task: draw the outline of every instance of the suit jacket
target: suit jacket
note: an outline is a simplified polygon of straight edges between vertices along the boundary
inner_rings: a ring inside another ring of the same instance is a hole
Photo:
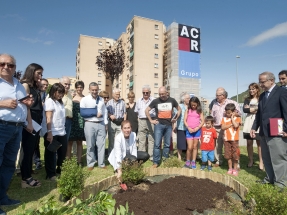
[[[259,102],[258,109],[252,128],[253,130],[257,130],[260,126],[259,136],[265,136],[270,137],[270,123],[269,119],[272,118],[280,118],[284,119],[283,126],[283,131],[287,133],[287,90],[284,88],[279,87],[276,85],[273,89],[266,100],[264,91],[259,98]]]
[[[114,146],[114,147],[110,154],[108,159],[109,163],[113,166],[114,170],[118,169],[121,165],[122,160],[125,158],[126,154],[126,145],[124,136],[122,132],[121,132],[115,137]],[[129,137],[129,146],[130,154],[136,157],[137,157],[136,135],[134,132],[133,132],[132,131]]]

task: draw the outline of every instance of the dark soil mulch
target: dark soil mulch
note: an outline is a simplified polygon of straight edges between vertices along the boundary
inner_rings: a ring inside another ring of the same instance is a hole
[[[133,211],[135,215],[147,214],[154,215],[160,214],[169,215],[179,214],[181,215],[190,214],[194,211],[201,213],[205,210],[215,208],[217,202],[226,199],[226,192],[232,191],[232,189],[221,184],[212,181],[208,179],[200,179],[182,176],[175,176],[177,177],[166,179],[160,183],[152,184],[146,183],[131,187],[126,191],[119,192],[113,196],[116,200],[116,208],[120,205],[125,206],[127,201],[129,206],[129,211]]]

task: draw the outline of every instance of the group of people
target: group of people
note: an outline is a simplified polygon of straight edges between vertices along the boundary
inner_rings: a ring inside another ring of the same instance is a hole
[[[83,149],[82,141],[86,141],[87,147],[86,157],[88,169],[92,171],[97,162],[98,167],[105,169],[105,141],[107,134],[109,142],[107,155],[110,163],[117,173],[117,177],[121,180],[121,163],[124,158],[145,161],[149,159],[153,162],[153,167],[157,168],[169,155],[172,142],[172,131],[177,134],[178,159],[182,159],[182,151],[186,150],[186,161],[183,167],[196,169],[196,159],[200,145],[202,162],[200,170],[207,168],[210,172],[213,167],[221,166],[223,162],[222,149],[224,145],[224,156],[228,163],[228,169],[227,174],[238,175],[240,155],[239,144],[241,120],[241,113],[238,103],[227,98],[227,92],[221,87],[216,90],[216,99],[211,103],[209,116],[204,117],[200,101],[197,97],[191,97],[186,93],[182,93],[180,104],[171,97],[164,86],[159,88],[159,98],[152,97],[149,85],[142,86],[142,97],[135,102],[135,96],[134,92],[129,92],[127,104],[121,98],[119,89],[113,89],[111,100],[108,92],[104,91],[99,92],[99,85],[93,81],[89,85],[89,95],[83,96],[84,83],[78,80],[75,84],[75,95],[69,93],[71,84],[69,77],[62,77],[59,83],[53,84],[47,94],[48,81],[42,78],[44,69],[38,64],[33,63],[28,66],[20,80],[14,77],[16,66],[16,61],[14,57],[8,54],[0,54],[0,130],[0,167],[0,205],[17,205],[21,201],[10,199],[7,195],[7,190],[15,169],[16,158],[19,150],[19,162],[22,180],[20,185],[24,188],[32,188],[41,186],[41,182],[31,176],[33,171],[32,166],[34,162],[37,170],[42,167],[39,148],[40,136],[44,137],[46,179],[55,181],[57,174],[61,174],[61,169],[64,159],[70,158],[73,142],[76,141],[78,162],[81,166]],[[259,84],[253,83],[249,85],[249,95],[244,102],[243,111],[247,114],[243,129],[243,138],[247,140],[247,148],[249,161],[247,167],[252,167],[254,163],[253,156],[253,140],[257,141],[259,158],[259,167],[262,171],[265,166],[267,177],[259,183],[271,183],[284,188],[287,184],[287,111],[287,71],[283,70],[278,74],[282,87],[278,87],[275,83],[275,75],[269,72],[265,72],[259,75]],[[275,136],[271,136],[269,118],[283,118],[283,132]],[[260,96],[260,88],[264,91]],[[0,208],[0,214],[4,213]]]

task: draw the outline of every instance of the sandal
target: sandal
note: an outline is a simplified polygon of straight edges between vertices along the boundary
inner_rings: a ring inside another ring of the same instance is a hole
[[[22,188],[33,188],[40,187],[41,185],[41,183],[37,180],[36,180],[31,177],[31,178],[24,180],[22,180],[21,184]]]

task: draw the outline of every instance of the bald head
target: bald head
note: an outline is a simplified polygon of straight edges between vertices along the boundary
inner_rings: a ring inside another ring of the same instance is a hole
[[[159,88],[159,95],[160,99],[164,101],[167,100],[168,96],[166,87],[164,86],[163,86]]]

